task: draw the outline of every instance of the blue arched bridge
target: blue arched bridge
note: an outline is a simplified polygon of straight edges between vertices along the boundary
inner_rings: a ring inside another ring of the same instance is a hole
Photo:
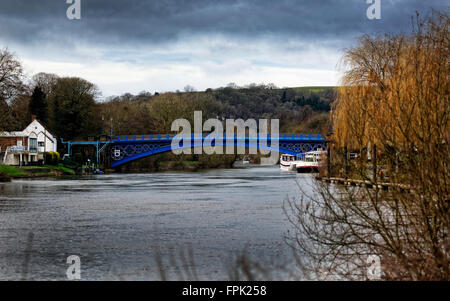
[[[273,137],[269,134],[267,137],[235,136],[212,137],[207,134],[203,135],[192,135],[189,140],[184,137],[174,142],[176,135],[170,134],[161,134],[157,135],[145,135],[123,136],[112,137],[108,140],[90,141],[61,141],[68,146],[68,155],[72,156],[73,145],[92,145],[96,147],[97,155],[97,163],[100,162],[100,154],[109,146],[109,152],[112,167],[117,167],[133,161],[154,155],[172,151],[175,149],[196,148],[204,145],[211,146],[230,146],[254,148],[300,156],[308,152],[321,149],[325,150],[327,146],[325,137],[315,134],[306,135],[302,134],[281,134],[277,137]]]

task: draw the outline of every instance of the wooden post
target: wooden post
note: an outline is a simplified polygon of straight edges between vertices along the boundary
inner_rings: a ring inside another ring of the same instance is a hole
[[[376,144],[374,144],[373,149],[372,159],[373,165],[373,180],[376,185],[377,181],[377,148]]]
[[[348,176],[349,167],[348,164],[348,149],[346,145],[344,148],[345,165],[345,177],[347,180]]]
[[[328,144],[327,149],[327,176],[329,180],[331,176],[331,146],[332,145]]]

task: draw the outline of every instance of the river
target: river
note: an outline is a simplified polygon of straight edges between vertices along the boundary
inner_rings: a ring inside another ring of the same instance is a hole
[[[66,280],[67,257],[73,255],[79,256],[81,260],[81,276],[83,280],[161,280],[159,265],[163,268],[170,280],[186,279],[185,271],[195,266],[196,278],[200,280],[227,280],[233,255],[246,251],[250,258],[260,263],[276,263],[293,262],[291,251],[282,238],[291,227],[283,210],[283,203],[287,197],[299,197],[297,183],[310,190],[311,176],[280,172],[279,167],[251,167],[243,169],[213,170],[195,173],[175,172],[140,174],[112,174],[96,176],[38,180],[21,180],[0,184],[0,280]],[[163,264],[157,264],[157,258],[161,258]],[[188,259],[183,261],[182,252]]]

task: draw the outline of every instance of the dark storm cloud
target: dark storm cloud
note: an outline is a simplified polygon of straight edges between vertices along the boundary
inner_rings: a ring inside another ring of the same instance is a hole
[[[156,44],[197,35],[222,34],[238,38],[258,38],[270,36],[308,41],[333,39],[344,40],[352,38],[363,33],[373,33],[407,31],[410,26],[410,16],[419,11],[423,14],[429,14],[432,8],[439,10],[449,9],[445,0],[424,1],[420,0],[382,0],[382,21],[369,21],[366,17],[367,4],[365,0],[312,0],[308,1],[294,0],[153,0],[149,1],[137,0],[82,0],[82,20],[69,21],[65,13],[68,6],[64,0],[0,0],[0,43],[11,41],[20,44],[55,43],[70,43],[81,40],[96,44],[134,44],[139,45]]]

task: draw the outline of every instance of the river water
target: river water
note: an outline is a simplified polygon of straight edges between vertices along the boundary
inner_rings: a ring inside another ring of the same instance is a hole
[[[293,262],[290,248],[285,243],[283,237],[291,227],[283,210],[283,202],[289,197],[299,197],[298,183],[310,190],[311,176],[280,172],[279,167],[269,167],[251,167],[243,169],[213,170],[198,173],[176,172],[141,174],[117,174],[72,178],[36,180],[18,180],[11,183],[0,184],[0,280],[66,280],[67,256],[76,255],[81,259],[81,276],[83,280],[158,280],[162,278],[159,267],[163,267],[166,276],[171,280],[179,280],[194,277],[185,275],[187,270],[196,270],[195,278],[199,280],[227,280],[233,256],[245,251],[251,259],[263,264],[275,263],[280,264]]]

